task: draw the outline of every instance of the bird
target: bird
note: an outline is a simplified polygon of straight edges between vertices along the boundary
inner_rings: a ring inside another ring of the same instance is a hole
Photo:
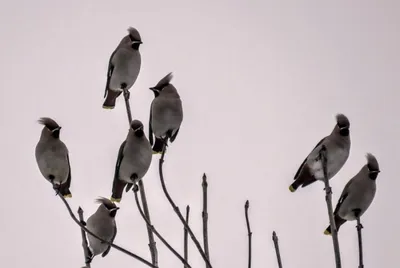
[[[38,142],[35,149],[35,155],[38,166],[41,173],[53,186],[54,189],[65,198],[71,198],[72,194],[70,190],[71,182],[71,170],[69,158],[69,152],[67,147],[60,139],[60,134],[61,126],[54,120],[48,117],[41,117],[38,121],[39,124],[44,125]]]
[[[137,80],[141,66],[141,55],[139,51],[139,48],[142,43],[141,37],[137,29],[130,27],[128,29],[129,34],[123,37],[116,49],[112,53],[109,60],[106,85],[104,96],[105,98],[103,105],[103,109],[114,109],[116,102],[116,100],[123,91],[126,90],[129,98],[129,90]]]
[[[336,114],[336,124],[331,134],[320,140],[320,141],[302,163],[294,177],[294,182],[289,187],[290,192],[295,192],[299,186],[305,187],[313,183],[318,180],[324,180],[324,175],[322,163],[320,156],[320,151],[325,150],[327,162],[327,176],[329,180],[336,175],[345,164],[349,156],[351,144],[350,137],[350,123],[348,118],[343,114]]]
[[[134,119],[131,123],[126,140],[121,145],[118,154],[115,170],[113,183],[111,201],[120,203],[125,185],[127,193],[133,185],[134,185],[145,176],[150,166],[152,159],[152,150],[149,142],[144,133],[142,121]]]
[[[150,88],[154,93],[154,98],[151,104],[149,121],[149,135],[150,143],[153,147],[153,154],[157,154],[162,152],[165,144],[167,146],[168,138],[171,143],[176,139],[179,132],[180,127],[183,120],[183,113],[182,102],[176,88],[170,83],[173,77],[172,71],[161,79],[156,86]],[[153,133],[155,137],[155,141],[153,146]]]
[[[113,243],[117,233],[117,228],[115,218],[116,214],[119,209],[113,202],[108,199],[103,197],[100,197],[95,200],[95,202],[100,204],[96,212],[90,216],[87,220],[83,225],[90,231],[94,234],[103,239],[109,242]],[[103,258],[109,253],[111,246],[101,241],[90,234],[87,234],[88,238],[89,258],[89,264],[95,256],[101,254]]]
[[[376,180],[380,171],[378,162],[376,158],[373,154],[367,152],[366,156],[367,162],[353,178],[348,181],[344,188],[334,211],[334,219],[337,231],[346,221],[353,221],[362,216],[372,203],[376,193]],[[324,234],[329,235],[331,234],[331,228],[329,225],[324,232]]]

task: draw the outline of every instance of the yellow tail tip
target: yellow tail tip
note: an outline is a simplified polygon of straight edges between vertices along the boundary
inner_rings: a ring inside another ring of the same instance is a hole
[[[153,151],[152,154],[162,154],[162,152],[159,152]]]
[[[67,194],[62,196],[65,198],[72,198],[72,194]]]
[[[332,235],[330,234],[332,233],[327,230],[325,230],[324,233],[326,235]]]
[[[108,109],[109,110],[114,109],[114,106],[103,106],[105,105],[101,106],[104,108],[102,109]]]
[[[290,192],[295,192],[296,191],[292,185],[290,185],[289,188]]]
[[[116,199],[112,197],[109,199],[113,202],[115,202],[120,203],[121,199],[122,198]]]

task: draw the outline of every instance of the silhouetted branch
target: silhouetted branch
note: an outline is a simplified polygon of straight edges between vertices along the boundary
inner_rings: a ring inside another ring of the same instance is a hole
[[[148,235],[149,241],[149,248],[153,265],[158,266],[158,254],[155,240],[150,228],[148,226],[147,228]],[[146,197],[144,185],[142,180],[139,181],[139,186],[144,213],[150,224],[151,225],[150,213],[149,212]],[[130,127],[132,121],[132,117],[130,105],[129,100],[130,96],[130,92],[126,89],[124,89],[123,92],[127,114],[129,127]]]
[[[250,228],[250,224],[248,215],[249,203],[249,202],[248,199],[245,203],[245,215],[247,228],[248,234],[248,268],[251,268],[251,264],[252,242],[252,233]]]
[[[359,268],[364,268],[363,259],[363,249],[362,238],[362,234],[361,230],[363,227],[360,220],[360,217],[357,217],[357,226],[356,226],[358,237],[359,256]]]
[[[84,253],[86,268],[91,268],[88,246],[88,243],[86,237],[85,231],[81,229],[82,243],[82,245]],[[78,213],[80,222],[84,222],[83,211],[81,207],[78,208]]]
[[[326,197],[325,197],[327,205],[328,212],[333,242],[335,256],[336,268],[341,268],[341,262],[339,244],[337,231],[336,226],[334,219],[332,204],[332,190],[329,184],[329,181],[327,173],[327,164],[326,147],[324,146],[323,145],[319,153],[319,156],[322,162],[322,163],[324,178]]]
[[[104,243],[105,243],[118,250],[140,261],[150,267],[154,268],[158,268],[143,258],[123,248],[108,241],[103,239],[87,229],[76,217],[72,211],[68,203],[65,199],[61,194],[57,194],[65,205],[71,217],[76,224],[80,226],[80,228],[91,235]]]
[[[199,242],[192,231],[190,227],[186,222],[178,208],[170,196],[166,187],[163,175],[163,171],[162,168],[166,151],[166,147],[164,144],[164,146],[161,157],[159,161],[159,173],[162,186],[164,192],[167,198],[173,209],[179,218],[186,229],[187,229],[190,236],[192,240],[196,246],[201,255],[203,259],[210,268],[212,268],[212,267],[203,250]]]
[[[149,241],[149,245],[152,261],[152,263],[156,266],[158,266],[158,253],[155,240],[151,229],[148,225],[147,229]],[[151,223],[150,216],[147,204],[146,196],[143,181],[139,179],[139,188],[140,192],[141,200],[143,207],[144,214],[151,226]]]
[[[205,254],[208,260],[210,261],[209,251],[208,238],[208,203],[207,190],[208,186],[206,174],[204,172],[202,179],[203,199],[203,210],[202,214],[203,224],[203,239]],[[206,266],[207,268],[211,268],[207,265]]]
[[[150,223],[144,214],[144,213],[140,205],[137,193],[137,189],[135,187],[133,191],[134,192],[136,204],[141,215],[145,221],[147,225],[151,230],[165,245],[170,251],[188,267],[191,268],[191,267],[179,253],[173,248],[169,244],[158,232],[153,225],[150,224]]]
[[[282,263],[280,253],[279,247],[278,238],[275,231],[273,231],[272,238],[272,239],[274,243],[277,259],[278,265],[279,268],[282,268]]]
[[[186,228],[184,228],[184,258],[187,263],[188,260],[188,233]],[[189,224],[189,219],[190,207],[191,206],[187,205],[186,210],[186,220],[185,218],[186,224]],[[186,265],[184,265],[184,268],[188,268],[188,266]]]

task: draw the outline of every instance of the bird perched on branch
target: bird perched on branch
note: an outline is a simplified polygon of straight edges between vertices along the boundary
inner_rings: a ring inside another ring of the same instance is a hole
[[[60,139],[60,133],[61,127],[57,122],[50,118],[46,117],[43,117],[38,120],[39,124],[44,125],[39,141],[36,146],[35,153],[36,160],[40,171],[47,180],[52,183],[54,189],[65,197],[73,197],[70,191],[71,179],[71,170],[68,150],[66,146]]]
[[[150,166],[152,158],[152,150],[149,142],[144,133],[142,121],[137,120],[133,120],[130,127],[126,140],[121,145],[119,151],[115,169],[111,200],[115,202],[120,202],[125,185],[126,187],[126,192],[141,179],[142,179],[147,172]]]
[[[153,154],[154,153],[161,153],[168,140],[172,143],[176,139],[183,119],[183,113],[182,102],[176,89],[170,82],[173,76],[171,72],[160,80],[156,86],[150,88],[154,93],[155,97],[152,102],[150,111],[149,134],[150,143],[153,147]],[[153,146],[153,134],[155,137],[155,142]]]
[[[366,155],[367,163],[361,169],[345,186],[334,211],[334,218],[337,231],[346,221],[353,221],[362,216],[371,204],[374,198],[376,191],[376,181],[378,174],[380,171],[378,162],[375,156],[369,153]],[[331,226],[328,226],[323,234],[330,235],[331,233]]]
[[[324,180],[324,175],[322,163],[320,156],[321,149],[325,150],[327,165],[327,175],[329,180],[336,175],[346,162],[349,156],[351,145],[349,127],[350,129],[350,123],[347,117],[341,113],[336,116],[336,124],[330,135],[323,138],[315,147],[303,162],[296,173],[294,179],[295,181],[290,185],[289,189],[291,192],[295,192],[299,186],[305,187],[313,183],[317,180]]]
[[[105,100],[103,104],[103,109],[114,109],[117,97],[126,89],[129,97],[129,90],[137,80],[141,65],[141,56],[139,51],[139,47],[142,43],[140,33],[134,28],[129,26],[128,30],[129,34],[122,39],[117,47],[112,54],[109,61],[106,86],[105,91]]]
[[[117,211],[119,208],[112,202],[109,199],[102,197],[99,198],[95,201],[100,204],[96,212],[88,218],[87,222],[83,224],[86,225],[87,229],[96,235],[105,240],[109,242],[113,243],[117,233],[117,228],[115,218]],[[97,255],[102,254],[102,257],[105,257],[109,252],[111,247],[107,244],[103,242],[91,235],[87,233],[89,245],[89,262]]]

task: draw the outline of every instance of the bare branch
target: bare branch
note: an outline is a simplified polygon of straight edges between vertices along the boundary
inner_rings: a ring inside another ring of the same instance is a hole
[[[208,238],[208,205],[207,190],[208,186],[206,174],[204,172],[202,179],[203,199],[203,210],[202,214],[203,224],[203,239],[205,254],[208,260],[210,261],[209,251]],[[210,268],[207,264],[205,268]]]
[[[188,233],[186,228],[184,228],[184,258],[187,263],[188,260]],[[187,205],[186,210],[186,220],[185,218],[186,224],[189,224],[189,219],[190,207],[191,206]],[[188,268],[188,266],[186,265],[184,265],[184,268]]]
[[[80,228],[91,235],[104,243],[105,243],[118,250],[136,259],[150,267],[154,268],[158,268],[143,258],[123,248],[108,241],[103,239],[87,229],[76,217],[72,211],[68,203],[65,199],[61,194],[57,194],[65,205],[71,217],[76,224],[80,226]]]
[[[358,237],[359,256],[359,268],[364,268],[363,259],[363,249],[362,238],[362,234],[361,230],[363,227],[360,220],[360,217],[357,217],[357,226],[356,226]]]
[[[192,231],[190,227],[186,222],[178,208],[170,196],[166,187],[163,175],[163,171],[162,168],[166,151],[166,147],[164,144],[164,146],[161,157],[159,161],[159,173],[162,186],[164,192],[167,198],[173,209],[181,221],[185,228],[186,229],[187,229],[190,236],[196,247],[200,253],[203,259],[207,264],[210,268],[212,268],[212,267],[203,250],[199,242]]]
[[[278,241],[278,238],[275,231],[273,231],[272,238],[272,239],[274,243],[277,259],[278,265],[279,268],[282,268],[282,263],[280,253]]]
[[[325,198],[326,200],[329,218],[332,234],[333,244],[335,256],[336,268],[341,268],[341,262],[339,244],[337,230],[336,225],[334,219],[332,204],[332,190],[329,184],[329,181],[327,173],[327,164],[326,147],[324,146],[323,145],[319,153],[319,156],[322,162],[323,171],[324,175],[325,190],[326,194]]]
[[[155,240],[150,228],[148,226],[147,229],[149,241],[149,248],[152,260],[153,265],[158,266],[158,254]],[[150,224],[151,225],[150,213],[149,212],[146,197],[144,185],[141,179],[139,182],[139,186],[144,213]],[[126,109],[128,120],[129,127],[132,121],[132,117],[130,105],[129,100],[130,96],[130,92],[126,89],[123,90],[124,96]]]
[[[173,248],[169,244],[158,232],[153,225],[150,224],[150,223],[144,214],[139,202],[136,188],[134,188],[133,192],[134,192],[136,204],[141,215],[145,221],[148,227],[152,229],[151,230],[165,245],[169,250],[189,268],[191,268],[191,267],[179,253]]]
[[[85,231],[81,229],[82,243],[82,245],[84,253],[86,268],[91,268],[91,261],[89,256],[88,243],[86,237]],[[78,211],[79,219],[81,223],[84,222],[83,211],[84,210],[80,207],[79,206]]]
[[[153,265],[158,266],[158,253],[155,240],[152,232],[151,227],[147,226],[147,229],[149,241],[149,247],[151,255]],[[147,203],[144,185],[142,180],[139,180],[139,188],[140,192],[141,200],[143,207],[144,214],[151,226],[151,223],[150,216]]]
[[[245,215],[247,228],[248,234],[248,268],[251,268],[251,264],[252,254],[251,256],[252,250],[252,233],[250,228],[250,224],[248,214],[249,205],[249,201],[247,200],[245,203]]]

